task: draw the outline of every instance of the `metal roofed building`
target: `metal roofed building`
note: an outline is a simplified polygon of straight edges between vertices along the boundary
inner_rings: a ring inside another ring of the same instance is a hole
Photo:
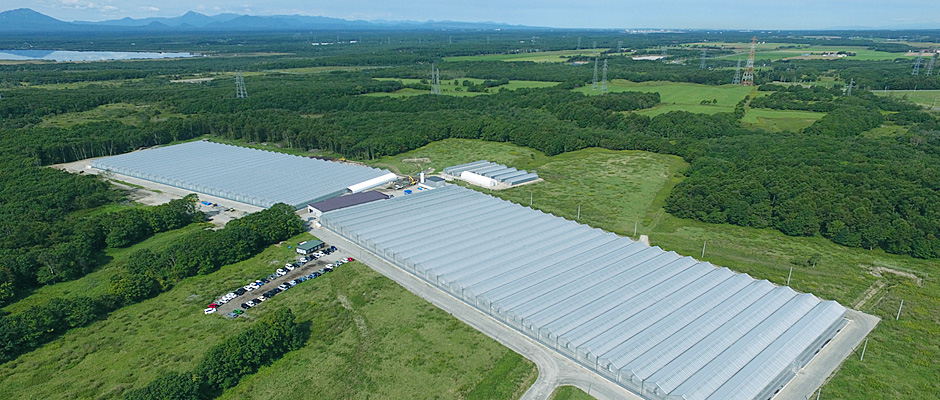
[[[480,186],[489,187],[495,186],[495,183],[501,183],[512,186],[536,180],[539,178],[537,173],[510,167],[485,160],[473,162],[444,168],[443,172],[454,177],[460,178]]]
[[[379,200],[387,199],[390,197],[383,193],[375,191],[367,191],[328,199],[307,205],[308,212],[314,214],[314,217],[319,217],[325,212],[353,206]]]
[[[321,218],[322,225],[353,242],[647,399],[770,399],[846,325],[844,306],[719,267],[623,237],[450,184],[440,189],[325,213]]]
[[[396,176],[389,171],[344,163],[320,160],[268,151],[203,141],[196,141],[170,146],[150,149],[94,160],[91,167],[196,192],[262,207],[268,207],[281,202],[291,205],[299,209],[310,203],[338,196],[348,192],[356,193],[395,180]]]

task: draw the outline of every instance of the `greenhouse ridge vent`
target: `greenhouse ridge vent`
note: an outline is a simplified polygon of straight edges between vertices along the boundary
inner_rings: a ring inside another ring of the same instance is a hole
[[[612,381],[647,399],[769,399],[788,383],[845,326],[847,309],[842,305],[688,257],[454,185],[324,213],[319,220],[324,227]],[[413,222],[418,214],[422,223]]]
[[[275,152],[204,141],[196,141],[169,146],[149,149],[95,160],[90,166],[98,169],[248,204],[266,208],[278,203],[286,203],[298,209],[305,207],[309,204],[348,193],[358,193],[395,180],[397,175],[385,170],[345,163],[321,160]]]

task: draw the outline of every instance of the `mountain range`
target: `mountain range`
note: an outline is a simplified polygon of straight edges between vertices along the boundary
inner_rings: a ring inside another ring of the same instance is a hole
[[[276,31],[309,30],[435,30],[445,29],[466,30],[497,29],[532,29],[536,27],[486,22],[427,21],[379,21],[349,20],[318,16],[286,15],[257,16],[226,13],[210,16],[190,11],[178,17],[127,18],[94,22],[84,21],[62,21],[27,8],[20,8],[0,13],[0,32],[42,33],[72,32],[175,32],[198,31]]]

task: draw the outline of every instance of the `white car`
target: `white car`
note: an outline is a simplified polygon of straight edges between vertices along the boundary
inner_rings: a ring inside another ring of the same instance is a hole
[[[214,308],[206,308],[204,311],[205,314],[211,314],[216,312],[216,309]]]
[[[303,263],[305,263],[309,262],[309,259],[305,257],[304,257],[299,260]]]
[[[216,302],[219,304],[226,304],[230,300],[224,297],[222,298],[221,298]]]

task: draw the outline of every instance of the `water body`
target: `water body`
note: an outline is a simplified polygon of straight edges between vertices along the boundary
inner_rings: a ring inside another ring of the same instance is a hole
[[[59,62],[78,61],[99,61],[116,60],[149,59],[181,58],[194,57],[198,55],[192,53],[170,52],[131,52],[109,51],[69,51],[47,50],[0,50],[0,60],[50,60]]]

